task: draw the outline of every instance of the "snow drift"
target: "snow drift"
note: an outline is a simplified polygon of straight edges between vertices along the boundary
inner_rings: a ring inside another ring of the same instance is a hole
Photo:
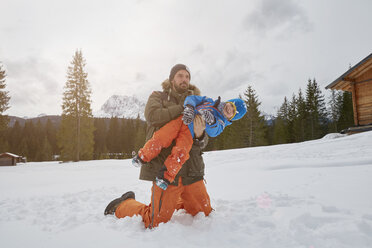
[[[137,200],[149,204],[151,183],[138,180],[138,169],[131,166],[130,160],[105,160],[63,164],[51,162],[19,164],[15,167],[0,167],[0,247],[52,247],[165,247],[170,245],[180,247],[294,247],[298,248],[343,247],[372,248],[372,131],[349,136],[330,135],[323,139],[301,143],[211,152],[205,153],[207,189],[210,195],[214,210],[208,218],[202,214],[192,217],[181,210],[175,213],[171,221],[152,230],[145,230],[140,217],[117,219],[113,216],[104,216],[103,212],[108,202],[129,190],[135,191]]]

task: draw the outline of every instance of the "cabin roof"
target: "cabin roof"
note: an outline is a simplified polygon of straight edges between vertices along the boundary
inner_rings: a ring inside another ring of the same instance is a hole
[[[0,157],[6,156],[11,157],[18,158],[22,156],[17,155],[7,152],[0,154]]]
[[[342,75],[327,86],[326,85],[326,89],[339,90],[345,90],[345,87],[349,85],[351,81],[352,82],[355,82],[355,79],[362,74],[372,68],[372,53],[358,63],[343,74]]]

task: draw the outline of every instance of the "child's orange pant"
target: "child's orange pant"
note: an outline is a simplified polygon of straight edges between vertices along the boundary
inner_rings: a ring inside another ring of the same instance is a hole
[[[129,199],[121,203],[116,209],[115,214],[117,218],[131,217],[135,215],[141,215],[146,228],[158,227],[159,223],[167,223],[171,218],[175,210],[181,209],[181,208],[186,210],[186,212],[194,216],[200,212],[204,212],[205,216],[208,216],[212,210],[210,203],[210,199],[203,180],[201,180],[190,185],[182,185],[182,180],[180,177],[178,186],[169,185],[165,191],[160,188],[153,183],[151,199],[151,204],[146,205],[133,199]]]
[[[169,122],[153,134],[153,137],[147,141],[143,148],[141,148],[138,154],[143,161],[148,162],[157,157],[163,148],[169,147],[174,139],[176,139],[176,144],[172,149],[171,153],[165,161],[164,164],[168,170],[164,174],[164,178],[168,180],[169,182],[173,182],[175,178],[182,166],[189,158],[189,153],[191,149],[193,143],[193,139],[188,126],[183,124],[182,115],[176,119]]]

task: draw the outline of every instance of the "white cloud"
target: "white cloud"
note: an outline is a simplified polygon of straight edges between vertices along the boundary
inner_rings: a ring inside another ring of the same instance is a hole
[[[280,105],[285,95],[289,97],[301,87],[305,86],[308,78],[316,77],[320,84],[325,84],[343,73],[349,63],[354,64],[371,52],[372,35],[369,31],[368,12],[371,8],[371,2],[360,0],[352,6],[345,1],[256,0],[252,1],[237,0],[175,1],[170,0],[132,1],[109,0],[104,2],[83,0],[47,1],[5,0],[0,18],[0,59],[8,70],[7,86],[12,98],[8,114],[36,116],[41,113],[61,113],[60,104],[67,68],[76,49],[81,49],[87,63],[86,69],[92,89],[93,110],[98,109],[112,94],[136,95],[145,101],[152,91],[161,89],[160,83],[168,77],[171,67],[177,63],[185,63],[191,68],[192,82],[200,88],[203,94],[213,97],[231,98],[243,93],[249,83],[256,90],[265,112],[273,113],[276,106]]]
[[[257,35],[263,36],[269,33],[272,35],[290,35],[294,32],[302,31],[304,32],[311,31],[312,25],[309,21],[305,12],[297,2],[293,0],[262,0],[252,12],[248,14],[243,23],[245,29],[249,31],[257,32]]]

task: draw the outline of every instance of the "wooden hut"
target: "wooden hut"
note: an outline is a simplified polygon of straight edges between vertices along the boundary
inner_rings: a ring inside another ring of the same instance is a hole
[[[352,101],[353,103],[355,131],[364,129],[365,130],[372,129],[372,52],[371,54],[355,65],[326,87],[326,89],[348,91],[352,93]]]
[[[22,162],[22,157],[11,153],[6,152],[1,154],[0,155],[0,166],[15,166],[17,162]]]

